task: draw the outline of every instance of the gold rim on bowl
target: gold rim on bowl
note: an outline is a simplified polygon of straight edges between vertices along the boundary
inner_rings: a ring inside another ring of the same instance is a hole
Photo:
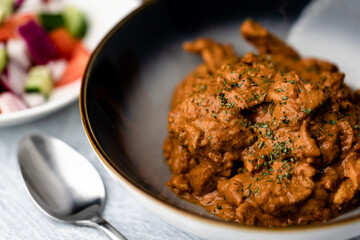
[[[176,212],[176,213],[211,226],[211,225],[224,228],[235,231],[244,231],[272,233],[303,231],[327,229],[336,226],[338,227],[359,221],[360,220],[360,216],[354,216],[350,218],[339,221],[329,222],[324,224],[320,224],[296,226],[271,228],[259,226],[247,226],[215,219],[208,218],[204,216],[201,216],[168,203],[152,195],[151,192],[135,182],[130,178],[120,169],[118,169],[102,148],[96,138],[89,120],[86,101],[86,92],[89,80],[89,73],[95,60],[108,40],[111,38],[114,33],[131,19],[135,17],[140,12],[149,6],[159,1],[160,0],[148,0],[115,25],[95,49],[91,56],[82,79],[79,101],[80,113],[84,129],[89,140],[93,148],[102,162],[112,173],[133,190],[150,200],[160,205],[170,211]]]

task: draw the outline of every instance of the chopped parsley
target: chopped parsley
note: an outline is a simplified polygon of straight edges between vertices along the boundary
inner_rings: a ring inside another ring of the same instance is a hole
[[[308,109],[303,109],[303,112],[307,114],[310,114],[312,110],[311,108],[306,108]]]

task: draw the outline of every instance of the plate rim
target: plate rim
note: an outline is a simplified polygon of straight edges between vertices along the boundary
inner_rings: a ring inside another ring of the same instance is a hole
[[[0,127],[5,126],[16,125],[18,122],[10,122],[13,121],[24,122],[29,121],[33,118],[40,117],[38,116],[49,114],[54,111],[59,109],[74,101],[78,98],[80,91],[76,91],[76,93],[70,94],[47,102],[41,105],[29,108],[19,111],[2,114],[0,114]],[[63,86],[66,87],[77,88],[82,79],[78,79],[73,82]]]

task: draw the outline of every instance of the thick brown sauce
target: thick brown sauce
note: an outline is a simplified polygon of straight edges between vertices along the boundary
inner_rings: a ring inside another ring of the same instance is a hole
[[[327,221],[359,203],[357,194],[360,189],[360,148],[359,97],[343,83],[344,75],[333,64],[315,59],[302,59],[295,51],[254,21],[250,20],[243,23],[241,30],[242,36],[259,50],[259,55],[250,52],[241,58],[237,57],[230,45],[217,43],[209,39],[198,39],[193,42],[184,43],[184,50],[202,55],[204,63],[200,65],[181,82],[175,91],[168,120],[169,135],[164,144],[164,153],[174,174],[167,184],[176,194],[205,208],[211,213],[225,220],[250,225],[285,226]]]

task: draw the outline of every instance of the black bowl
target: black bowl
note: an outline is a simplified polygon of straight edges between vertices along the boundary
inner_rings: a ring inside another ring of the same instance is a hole
[[[252,228],[223,222],[215,218],[200,207],[191,204],[176,197],[165,185],[171,174],[162,152],[162,146],[167,133],[167,117],[172,93],[176,85],[201,61],[199,57],[185,53],[181,48],[181,43],[186,40],[192,40],[200,36],[211,37],[219,41],[232,43],[240,56],[253,49],[240,37],[239,27],[244,19],[251,17],[279,36],[285,38],[289,29],[308,1],[270,1],[264,0],[240,1],[211,1],[207,0],[197,1],[184,0],[180,1],[162,1],[148,1],[122,21],[108,34],[94,52],[88,65],[81,87],[80,106],[84,127],[93,146],[102,161],[121,181],[130,190],[177,214],[182,214],[185,219],[192,219],[206,224],[243,230],[254,229],[258,231],[267,228]],[[296,227],[295,233],[305,227]]]

